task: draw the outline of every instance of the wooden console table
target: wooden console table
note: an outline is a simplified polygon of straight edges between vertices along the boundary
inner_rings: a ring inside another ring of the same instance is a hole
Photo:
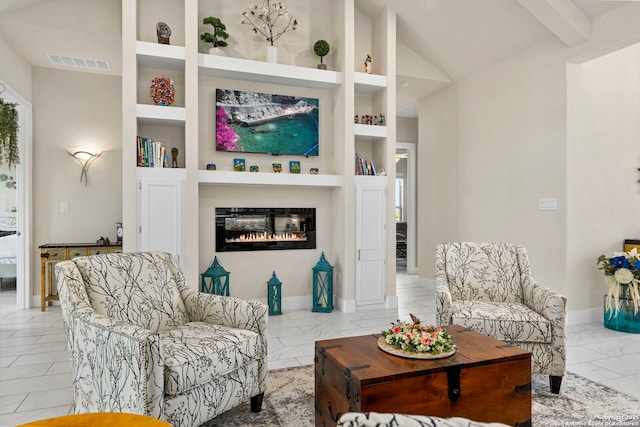
[[[95,243],[64,243],[60,244],[44,244],[40,246],[41,282],[41,310],[45,312],[48,301],[58,301],[58,294],[52,294],[53,264],[60,261],[69,260],[81,256],[93,255],[109,253],[117,253],[122,252],[122,246],[118,245],[110,245],[108,246]]]

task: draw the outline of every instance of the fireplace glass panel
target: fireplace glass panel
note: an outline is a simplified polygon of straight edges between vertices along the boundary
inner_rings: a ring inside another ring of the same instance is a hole
[[[311,208],[216,208],[216,252],[233,251],[271,250],[292,249],[315,249],[315,209]]]

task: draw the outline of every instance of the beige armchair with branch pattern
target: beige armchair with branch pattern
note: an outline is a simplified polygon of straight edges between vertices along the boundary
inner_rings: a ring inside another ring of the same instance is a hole
[[[532,353],[532,372],[549,375],[551,392],[558,394],[560,390],[562,379],[565,373],[565,334],[566,298],[553,290],[538,285],[531,276],[527,252],[523,247],[507,243],[488,243],[458,242],[438,245],[436,249],[436,322],[441,325],[457,324],[520,347]]]

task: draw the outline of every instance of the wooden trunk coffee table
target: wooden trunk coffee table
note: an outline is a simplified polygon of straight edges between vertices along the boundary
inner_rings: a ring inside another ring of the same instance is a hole
[[[315,341],[315,426],[334,426],[341,415],[347,412],[388,412],[445,417],[463,417],[482,422],[499,422],[514,426],[531,426],[531,353],[457,325],[452,325],[445,328],[454,338],[457,348],[456,353],[450,357],[430,360],[411,359],[388,354],[377,347],[378,334],[319,341]]]

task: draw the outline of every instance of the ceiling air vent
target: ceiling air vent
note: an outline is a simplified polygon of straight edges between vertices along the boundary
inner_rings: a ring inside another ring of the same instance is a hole
[[[90,59],[51,54],[48,54],[47,56],[49,60],[53,65],[62,66],[66,66],[70,67],[94,70],[105,71],[109,71],[110,69],[108,62],[106,61],[94,59]]]

